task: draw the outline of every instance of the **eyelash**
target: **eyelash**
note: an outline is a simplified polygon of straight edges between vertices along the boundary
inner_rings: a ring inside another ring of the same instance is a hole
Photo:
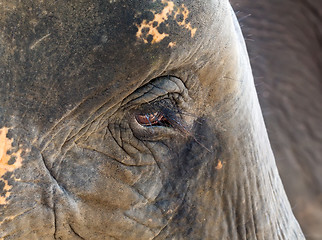
[[[175,112],[173,110],[166,108],[164,108],[156,112],[150,113],[135,114],[135,119],[138,124],[142,126],[147,128],[152,127],[159,127],[157,126],[171,128],[179,130],[182,134],[186,135],[190,135],[190,132],[187,127],[181,119],[176,115],[181,113],[179,111]]]
[[[146,127],[159,126],[172,127],[171,123],[165,115],[161,112],[153,112],[155,113],[143,114],[136,114],[135,117],[137,122],[142,126]]]

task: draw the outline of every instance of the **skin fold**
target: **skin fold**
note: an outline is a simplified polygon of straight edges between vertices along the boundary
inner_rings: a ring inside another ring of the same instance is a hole
[[[240,1],[232,1],[232,6],[238,13],[250,55],[250,59],[254,74],[260,101],[272,146],[280,174],[295,215],[299,221],[307,239],[317,240],[322,238],[322,158],[322,127],[321,123],[322,115],[322,84],[321,80],[322,74],[321,70],[322,60],[321,49],[322,33],[321,27],[322,21],[322,1],[301,0],[293,1],[253,1],[244,0]]]
[[[0,106],[1,173],[0,238],[5,239],[226,239],[305,239],[292,212],[277,171],[257,97],[244,41],[235,15],[228,1],[215,0],[211,1],[116,1],[44,1],[1,2],[5,7],[0,10],[0,25],[3,30],[0,36],[0,71],[1,75]]]

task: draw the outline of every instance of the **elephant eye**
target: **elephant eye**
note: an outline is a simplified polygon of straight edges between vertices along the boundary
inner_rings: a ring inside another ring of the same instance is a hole
[[[151,126],[170,126],[170,123],[164,115],[160,112],[154,112],[156,113],[142,114],[136,114],[135,117],[137,122],[141,125],[146,127]]]

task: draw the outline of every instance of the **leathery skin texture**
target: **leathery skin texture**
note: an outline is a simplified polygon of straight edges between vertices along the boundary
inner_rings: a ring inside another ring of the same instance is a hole
[[[1,105],[0,112],[1,167],[0,238],[7,239],[305,239],[292,213],[277,172],[258,102],[244,42],[237,21],[228,1],[174,1],[166,0],[144,1],[116,1],[44,1],[1,2],[0,25],[3,30],[0,36]]]
[[[279,172],[293,211],[307,240],[317,240],[322,239],[322,156],[322,127],[321,123],[322,115],[322,72],[320,67],[322,63],[322,29],[318,26],[322,25],[322,1],[300,0],[267,1],[255,2],[250,0],[230,1],[241,22],[241,27],[245,37],[258,94],[269,136]]]

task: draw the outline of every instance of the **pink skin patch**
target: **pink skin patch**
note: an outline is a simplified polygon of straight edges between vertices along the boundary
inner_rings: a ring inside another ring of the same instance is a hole
[[[10,195],[10,191],[12,187],[12,186],[9,185],[8,180],[5,179],[5,174],[9,172],[12,172],[21,167],[22,165],[23,158],[21,156],[23,152],[23,150],[18,148],[15,152],[12,144],[14,140],[7,137],[7,134],[9,130],[9,128],[4,127],[0,129],[0,179],[3,183],[4,181],[4,186],[3,191],[5,192],[4,196],[0,196],[0,205],[2,205],[7,204],[7,200]]]
[[[175,20],[178,25],[187,30],[190,31],[191,38],[193,38],[198,28],[192,28],[191,23],[186,22],[190,12],[184,4],[179,7],[175,6],[174,1],[163,0],[160,2],[166,5],[159,14],[154,11],[150,11],[154,14],[154,19],[151,21],[143,20],[142,24],[136,25],[138,29],[136,36],[137,38],[143,40],[144,43],[148,43],[147,36],[152,36],[151,44],[158,43],[164,39],[165,37],[169,37],[169,34],[165,33],[160,33],[158,29],[159,26],[166,21],[171,17]],[[176,42],[170,42],[168,47],[172,48],[176,46]],[[177,16],[182,16],[181,21],[177,20]],[[148,29],[147,33],[144,33],[144,29]]]

